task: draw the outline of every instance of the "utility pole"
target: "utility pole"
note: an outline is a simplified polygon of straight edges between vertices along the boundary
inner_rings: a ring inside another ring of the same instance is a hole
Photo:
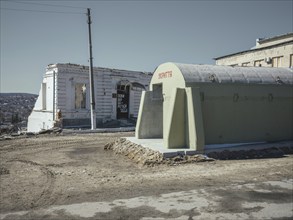
[[[55,85],[56,80],[55,79],[55,69],[53,72],[53,124],[55,120],[55,106],[56,108],[55,101],[56,96],[55,93],[56,91],[55,90],[56,86]]]
[[[90,8],[87,8],[88,23],[89,41],[89,56],[90,56],[89,60],[90,64],[89,69],[89,73],[90,91],[90,96],[91,114],[91,130],[97,129],[96,128],[96,123],[95,104],[94,84],[93,67],[93,62],[92,51],[91,32],[91,21]]]

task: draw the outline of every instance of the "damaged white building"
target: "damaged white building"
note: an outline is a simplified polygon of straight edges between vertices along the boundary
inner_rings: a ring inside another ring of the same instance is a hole
[[[63,127],[79,128],[90,127],[90,95],[89,72],[89,67],[75,64],[59,64],[51,64],[47,66],[37,101],[31,114],[28,119],[28,125],[27,130],[30,132],[37,132],[43,129],[52,129],[61,118]],[[113,127],[135,123],[137,117],[140,101],[142,91],[148,90],[149,84],[152,74],[147,72],[132,71],[95,67],[93,68],[94,78],[94,85],[96,121],[97,127]]]

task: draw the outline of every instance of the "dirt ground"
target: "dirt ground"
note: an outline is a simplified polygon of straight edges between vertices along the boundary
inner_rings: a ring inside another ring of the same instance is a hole
[[[4,213],[26,211],[20,219],[80,219],[82,218],[68,215],[61,211],[53,216],[48,214],[41,215],[37,210],[44,209],[54,206],[96,202],[112,202],[118,200],[125,200],[133,198],[153,198],[184,191],[201,190],[217,191],[217,195],[224,194],[227,186],[234,186],[225,192],[230,195],[221,210],[226,213],[235,212],[235,195],[240,196],[237,192],[237,186],[243,186],[248,184],[261,185],[263,182],[293,180],[293,165],[292,154],[281,158],[236,160],[218,160],[206,162],[175,165],[162,164],[154,166],[142,166],[133,162],[123,155],[118,155],[108,150],[104,150],[104,146],[119,137],[133,136],[132,131],[124,133],[60,134],[48,134],[0,141],[0,173],[1,180],[0,209],[1,219],[18,219]],[[92,219],[142,219],[146,216],[153,216],[148,219],[167,219],[172,218],[177,219],[181,216],[195,216],[199,213],[184,213],[180,215],[171,211],[165,214],[143,206],[126,209],[117,208],[112,212],[96,215]],[[283,191],[279,189],[269,195],[275,199],[279,199],[292,205],[292,189]],[[255,197],[254,190],[246,190],[242,198],[243,202]],[[261,200],[256,198],[257,202],[273,201],[266,197]],[[205,211],[214,215],[218,210]],[[245,210],[238,210],[238,213],[245,212]],[[281,219],[290,219],[293,215],[286,218]]]

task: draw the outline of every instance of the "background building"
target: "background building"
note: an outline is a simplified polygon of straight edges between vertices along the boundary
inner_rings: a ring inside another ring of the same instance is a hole
[[[257,39],[256,44],[252,49],[219,57],[215,58],[216,65],[241,66],[252,66],[275,67],[293,67],[293,33],[288,33],[288,34],[277,36],[271,38]]]
[[[90,104],[89,67],[75,64],[52,64],[47,66],[46,73],[43,79],[39,95],[33,110],[28,119],[28,131],[37,132],[43,129],[51,129],[61,117],[63,127],[90,127]],[[137,117],[140,101],[141,91],[147,90],[152,75],[151,73],[95,67],[93,70],[94,74],[94,92],[95,96],[97,127],[112,126],[121,126],[121,122],[127,125],[135,122]]]

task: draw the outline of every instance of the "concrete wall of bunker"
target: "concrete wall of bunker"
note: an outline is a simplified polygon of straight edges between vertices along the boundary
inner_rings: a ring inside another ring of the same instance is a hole
[[[138,115],[138,119],[136,127],[136,138],[140,139],[155,138],[163,138],[163,102],[162,98],[158,98],[154,97],[155,94],[151,91],[143,91],[142,93],[139,111]]]

